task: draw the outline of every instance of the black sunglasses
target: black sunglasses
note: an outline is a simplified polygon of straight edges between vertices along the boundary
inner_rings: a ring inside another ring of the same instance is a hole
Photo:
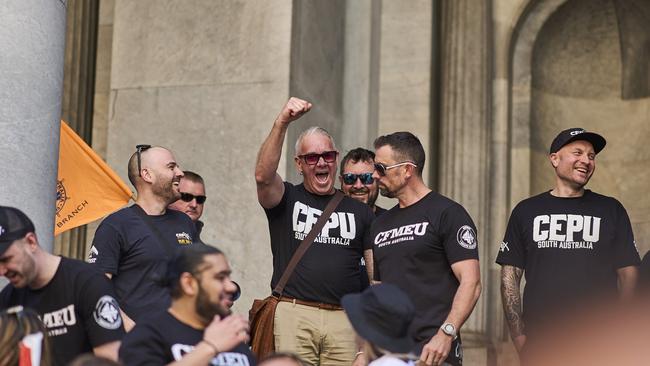
[[[194,199],[196,199],[197,204],[202,204],[206,201],[207,197],[204,195],[200,195],[196,196],[192,194],[188,193],[181,192],[180,195],[181,195],[180,199],[185,202],[190,202]]]
[[[404,165],[411,165],[415,167],[417,167],[418,166],[414,163],[409,161],[404,161],[406,162],[402,162],[387,166],[381,163],[375,163],[374,166],[375,169],[381,177],[386,175],[386,171],[393,168]]]
[[[374,182],[374,178],[372,176],[373,173],[365,173],[359,174],[347,173],[342,175],[343,181],[344,183],[348,185],[352,185],[356,183],[357,179],[360,179],[361,183],[365,185],[371,184]]]
[[[137,162],[138,172],[140,176],[141,170],[141,153],[147,150],[153,146],[146,144],[139,144],[135,146],[137,147],[136,148]]]
[[[331,163],[335,162],[337,157],[338,153],[337,151],[327,151],[320,154],[313,153],[301,155],[297,156],[303,159],[307,165],[316,165],[319,161],[321,156],[326,163]]]

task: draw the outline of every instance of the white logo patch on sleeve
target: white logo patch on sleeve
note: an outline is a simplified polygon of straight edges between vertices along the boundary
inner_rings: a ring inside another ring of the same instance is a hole
[[[95,320],[97,324],[106,329],[112,330],[117,329],[122,325],[122,320],[120,315],[119,306],[116,300],[112,297],[108,295],[104,295],[99,299],[97,303],[93,314]]]
[[[477,244],[476,235],[474,231],[471,227],[467,225],[463,225],[457,232],[457,240],[458,244],[467,249],[472,249],[476,248]]]

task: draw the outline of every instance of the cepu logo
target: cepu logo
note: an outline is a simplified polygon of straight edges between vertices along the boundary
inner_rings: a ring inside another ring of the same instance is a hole
[[[356,236],[356,224],[354,214],[343,212],[333,212],[323,227],[320,236],[325,237],[330,237],[330,231],[339,228],[340,237],[346,239],[354,239]],[[308,234],[315,223],[322,214],[322,211],[297,201],[294,205],[292,216],[293,231]]]
[[[533,221],[533,240],[537,242],[549,240],[549,241],[570,242],[580,240],[588,242],[598,242],[599,240],[601,218],[595,216],[567,214],[554,214],[550,215],[540,215],[535,217]],[[577,237],[582,233],[582,238]]]

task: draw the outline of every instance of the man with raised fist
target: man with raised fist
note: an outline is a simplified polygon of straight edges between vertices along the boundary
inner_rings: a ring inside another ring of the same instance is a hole
[[[353,331],[340,305],[340,298],[349,293],[361,292],[359,262],[363,254],[371,256],[370,248],[364,248],[364,242],[374,215],[367,205],[345,196],[328,220],[296,267],[284,289],[276,310],[274,329],[276,349],[296,353],[309,364],[351,365],[357,351]],[[277,172],[281,156],[283,142],[290,124],[301,117],[312,108],[312,103],[296,98],[290,98],[274,122],[270,134],[263,143],[258,154],[255,172],[259,204],[264,208],[269,225],[273,263],[272,289],[276,286],[295,251],[314,225],[335,193],[335,187],[338,153],[334,141],[327,131],[319,127],[310,127],[299,136],[296,142],[294,159],[296,168],[303,178],[303,183],[296,185],[284,181]],[[366,261],[372,263],[368,256]]]

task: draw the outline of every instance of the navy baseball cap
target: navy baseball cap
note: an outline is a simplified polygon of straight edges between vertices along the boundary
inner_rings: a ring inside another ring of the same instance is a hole
[[[592,132],[588,132],[582,128],[570,128],[565,130],[564,130],[557,135],[550,146],[550,154],[555,153],[568,144],[575,141],[582,140],[590,142],[593,145],[594,151],[597,155],[606,145],[606,140],[600,135]]]
[[[0,256],[12,245],[14,241],[23,238],[28,232],[36,232],[33,223],[23,212],[16,208],[5,206],[0,206]]]

